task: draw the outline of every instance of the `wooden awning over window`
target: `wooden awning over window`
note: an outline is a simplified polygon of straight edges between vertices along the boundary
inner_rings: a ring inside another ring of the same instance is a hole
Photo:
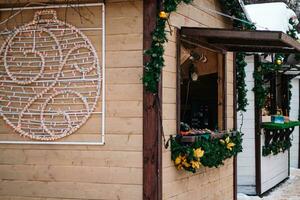
[[[194,43],[198,43],[209,48],[213,48],[221,50],[230,51],[252,52],[281,53],[300,53],[300,43],[295,40],[286,34],[278,31],[251,31],[229,30],[225,29],[205,28],[183,27],[181,29],[181,37],[183,40],[190,41]]]

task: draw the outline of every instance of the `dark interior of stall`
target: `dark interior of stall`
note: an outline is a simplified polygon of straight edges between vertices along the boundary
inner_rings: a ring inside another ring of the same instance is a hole
[[[193,129],[203,129],[218,130],[218,58],[216,53],[209,51],[205,49],[198,48],[185,53],[189,55],[185,57],[182,62],[180,68],[180,91],[181,97],[180,114],[181,121],[187,124]]]
[[[285,116],[289,116],[289,112],[290,108],[288,103],[291,96],[289,89],[290,85],[289,84],[289,77],[290,76],[279,73],[275,72],[277,73],[272,73],[265,76],[265,87],[268,88],[268,93],[264,108],[266,111],[268,115],[275,115],[280,114]]]
[[[189,79],[182,80],[181,89],[181,116],[182,122],[189,124],[191,128],[198,129],[202,129],[207,128],[213,130],[217,129],[218,124],[217,123],[217,115],[218,111],[217,106],[217,96],[218,98],[217,89],[218,88],[217,81],[217,73],[208,75],[199,76],[198,80],[194,81]]]

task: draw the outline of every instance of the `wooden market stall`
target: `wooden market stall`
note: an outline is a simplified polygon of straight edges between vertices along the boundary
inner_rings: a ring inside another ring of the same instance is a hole
[[[234,179],[234,164],[233,159],[226,160],[224,165],[219,168],[202,168],[195,174],[175,169],[170,150],[162,147],[158,107],[153,105],[154,95],[144,90],[141,78],[143,74],[143,66],[147,61],[147,57],[143,55],[144,50],[148,49],[152,39],[151,33],[155,27],[158,10],[157,1],[80,1],[79,6],[77,1],[60,1],[56,3],[41,0],[32,2],[20,1],[0,2],[1,39],[0,88],[1,101],[0,144],[0,199],[38,199],[42,198],[63,199],[128,199],[132,200],[151,199],[184,199],[190,197],[201,199],[234,199],[235,194]],[[176,134],[177,122],[176,110],[180,101],[176,97],[178,67],[177,63],[180,26],[202,26],[218,28],[231,27],[231,22],[216,14],[205,12],[198,7],[203,5],[222,11],[219,2],[199,0],[188,6],[182,3],[169,19],[172,31],[168,36],[169,41],[165,46],[165,65],[161,90],[162,119],[165,137]],[[215,99],[214,109],[218,110],[218,125],[220,129],[233,128],[233,59],[232,54],[217,53],[208,59],[214,69],[213,78],[216,91],[211,94]],[[222,80],[220,85],[215,82],[222,72]],[[221,101],[222,105],[217,108],[217,101]],[[226,93],[225,87],[231,92]]]
[[[238,191],[244,193],[252,195],[257,194],[262,194],[269,190],[284,180],[289,177],[290,159],[289,149],[292,144],[292,133],[299,125],[298,118],[294,115],[289,115],[288,106],[288,101],[287,97],[290,95],[288,91],[288,80],[289,76],[284,75],[279,72],[272,72],[264,75],[262,87],[269,88],[266,101],[263,105],[259,105],[259,101],[258,94],[253,89],[257,83],[252,76],[261,64],[258,57],[248,56],[247,61],[247,71],[246,82],[248,91],[247,98],[249,101],[248,110],[238,117],[238,123],[244,133],[245,144],[244,145],[244,152],[238,157]],[[271,122],[271,115],[278,115],[276,114],[289,116],[289,120],[279,124]],[[282,114],[278,108],[285,108],[286,112]]]
[[[297,68],[291,67],[288,63],[288,57],[293,54],[276,51],[276,54],[248,55],[246,59],[247,63],[246,70],[246,84],[248,104],[245,112],[238,112],[238,126],[244,134],[244,152],[239,155],[238,162],[238,192],[254,195],[259,194],[263,194],[289,177],[289,169],[292,162],[294,167],[298,159],[298,152],[290,154],[290,147],[296,150],[298,145],[298,122],[292,122],[298,120],[298,111],[299,98],[295,75],[299,73]],[[251,4],[246,6],[246,10],[248,14],[256,23],[258,29],[263,30],[267,27],[271,30],[275,30],[288,33],[292,36],[289,23],[294,14],[284,3],[267,3],[265,4]],[[282,115],[286,116],[283,124],[279,124],[271,123],[276,116],[271,121],[271,115]],[[267,20],[264,18],[266,10],[270,13]],[[294,39],[295,45],[300,44]],[[291,88],[292,85],[296,87]]]

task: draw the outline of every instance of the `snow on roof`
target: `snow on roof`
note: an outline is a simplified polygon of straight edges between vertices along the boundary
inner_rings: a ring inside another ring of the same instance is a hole
[[[257,4],[245,5],[245,10],[251,21],[256,24],[257,30],[264,30],[281,31],[285,33],[289,30],[289,20],[291,17],[295,17],[296,15],[292,10],[288,8],[286,4],[281,2],[276,2],[278,3],[267,3]]]

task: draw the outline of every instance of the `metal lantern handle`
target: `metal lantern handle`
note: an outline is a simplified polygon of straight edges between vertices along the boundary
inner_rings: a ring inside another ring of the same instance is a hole
[[[43,19],[40,17],[45,16],[51,16],[51,18],[47,18],[48,20],[52,19],[50,20],[57,20],[57,14],[55,10],[43,10],[35,12],[34,19],[35,22],[41,21]]]

